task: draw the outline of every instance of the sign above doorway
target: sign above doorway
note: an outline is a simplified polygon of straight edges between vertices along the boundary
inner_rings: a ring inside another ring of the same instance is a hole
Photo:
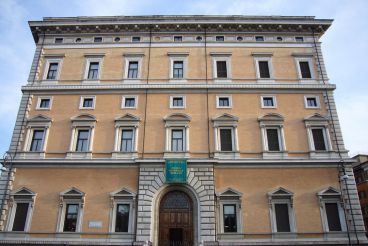
[[[187,181],[187,160],[179,159],[175,159],[173,160],[166,160],[165,163],[165,167],[166,183],[186,183]]]

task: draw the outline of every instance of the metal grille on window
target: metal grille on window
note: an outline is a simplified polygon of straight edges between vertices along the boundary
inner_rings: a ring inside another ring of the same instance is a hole
[[[278,129],[267,129],[267,134],[268,150],[271,151],[280,151],[279,138],[278,133]]]
[[[217,70],[217,78],[227,78],[227,66],[226,61],[218,61],[216,62]]]
[[[300,62],[299,63],[300,69],[302,78],[311,78],[311,73],[309,65],[310,64],[306,61],[302,61]]]
[[[138,62],[134,61],[135,62],[129,62],[128,73],[128,78],[137,78],[138,76]]]
[[[315,150],[326,150],[326,147],[324,138],[323,129],[312,129],[313,140],[314,144]]]
[[[130,152],[132,151],[133,139],[133,130],[122,130],[121,148],[121,151],[124,152]]]
[[[233,150],[232,141],[232,130],[230,129],[220,129],[220,135],[221,151],[231,151]]]
[[[42,145],[44,134],[44,130],[34,130],[33,133],[30,149],[30,151],[35,151],[35,152],[43,150],[42,149]]]
[[[261,61],[257,62],[259,63],[259,68],[260,78],[270,78],[270,74],[269,70],[268,61]]]
[[[289,213],[288,204],[275,204],[275,214],[276,220],[277,232],[290,232],[290,228]]]
[[[173,66],[173,77],[176,78],[183,78],[183,61],[174,61]]]
[[[115,228],[115,232],[128,232],[129,225],[129,221],[130,205],[128,204],[118,204],[116,208],[116,215]]]
[[[89,131],[90,130],[79,130],[78,133],[76,148],[76,151],[81,152],[86,152],[88,149]]]
[[[58,67],[58,63],[50,63],[49,65],[49,69],[47,75],[47,79],[53,80],[56,79]]]
[[[185,150],[183,148],[183,130],[172,130],[172,151],[176,152]]]
[[[91,62],[89,68],[88,75],[88,79],[96,79],[98,78],[99,62]]]
[[[75,232],[76,230],[78,216],[79,208],[79,204],[67,204],[65,214],[64,227],[63,231],[66,232]]]
[[[224,225],[224,232],[237,232],[237,224],[236,209],[236,205],[224,205],[223,207]]]

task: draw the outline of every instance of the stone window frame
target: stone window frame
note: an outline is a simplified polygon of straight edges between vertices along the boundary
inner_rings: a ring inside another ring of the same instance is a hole
[[[70,143],[66,158],[92,158],[93,143],[94,137],[95,128],[97,120],[95,116],[88,114],[81,114],[79,115],[71,118],[72,126],[72,130]],[[76,150],[77,141],[78,135],[79,130],[89,130],[89,142],[88,151],[81,152],[77,151]]]
[[[336,203],[338,207],[339,217],[341,227],[341,231],[333,231],[333,233],[340,232],[346,232],[347,230],[347,226],[345,220],[344,212],[343,203],[341,200],[341,192],[333,187],[329,187],[320,191],[315,195],[317,195],[320,207],[320,211],[321,219],[323,230],[325,232],[330,232],[329,229],[328,220],[327,218],[325,204],[328,203]]]
[[[323,116],[320,114],[316,113],[312,115],[304,118],[304,121],[307,132],[307,136],[309,149],[309,153],[311,158],[321,158],[332,157],[333,147],[332,148],[332,143],[330,135],[329,123],[328,118],[327,116]],[[326,148],[326,150],[315,150],[314,141],[312,131],[312,129],[322,129],[323,134]]]
[[[294,193],[282,187],[280,187],[276,189],[267,193],[269,207],[269,211],[271,227],[272,233],[285,234],[289,234],[298,232],[297,231],[296,225],[295,212],[293,206],[293,201]],[[290,232],[278,232],[277,229],[276,219],[275,204],[287,204],[288,206],[289,220]]]
[[[103,52],[98,54],[86,54],[84,55],[85,59],[85,69],[82,83],[100,83],[100,82],[102,71],[104,56]],[[90,65],[91,62],[98,62],[99,66],[98,68],[98,72],[97,79],[89,79],[88,77]]]
[[[275,81],[273,68],[273,64],[272,59],[273,53],[261,52],[253,52],[252,55],[253,57],[256,74],[256,79],[258,83],[274,83]],[[270,77],[271,78],[261,78],[260,74],[259,63],[260,61],[264,61],[268,62],[268,66]]]
[[[218,224],[219,232],[225,234],[242,234],[243,232],[243,226],[242,205],[242,198],[243,194],[240,192],[236,190],[231,188],[228,188],[223,191],[216,194],[217,210],[217,212],[219,216]],[[237,228],[237,232],[225,232],[224,229],[224,218],[223,209],[224,205],[235,205],[236,210]]]
[[[233,107],[233,104],[232,95],[224,94],[220,95],[216,95],[216,108],[221,109],[228,109]],[[219,103],[219,99],[222,98],[228,98],[229,102],[229,106],[220,106]]]
[[[186,107],[186,96],[184,95],[171,95],[170,98],[170,103],[169,108],[172,109],[185,109]],[[173,103],[174,98],[182,98],[183,102],[183,106],[174,106]]]
[[[139,117],[128,113],[120,117],[115,118],[115,133],[114,150],[112,153],[112,158],[117,159],[121,158],[126,159],[131,159],[138,158],[138,145],[139,127],[140,119]],[[133,130],[133,136],[132,151],[130,152],[123,152],[119,149],[121,149],[121,144],[122,130],[124,129]]]
[[[211,52],[210,54],[212,58],[212,62],[213,78],[214,82],[223,83],[231,82],[232,81],[231,64],[231,59],[232,53],[220,52]],[[217,61],[225,61],[226,63],[227,77],[225,78],[218,78],[217,75]]]
[[[239,118],[230,114],[226,113],[213,117],[212,120],[213,124],[215,145],[214,156],[216,158],[226,159],[230,158],[238,158],[240,154],[239,151],[239,145],[238,130],[237,130]],[[232,138],[233,150],[231,151],[222,151],[221,148],[220,129],[231,129],[232,131]]]
[[[169,58],[170,63],[169,74],[169,82],[174,82],[178,83],[187,82],[188,72],[188,60],[189,52],[168,52],[167,54]],[[182,61],[183,63],[183,78],[174,78],[173,75],[174,61]]]
[[[123,79],[123,83],[141,83],[142,75],[142,66],[144,55],[144,53],[124,53],[123,56],[125,61],[124,63],[124,67],[123,72],[124,70]],[[128,78],[129,67],[129,63],[132,62],[138,62],[138,69],[137,78]]]
[[[53,98],[52,96],[38,96],[37,100],[36,109],[37,110],[51,110],[52,106]],[[41,101],[45,99],[49,99],[49,107],[47,108],[43,108],[39,107],[41,106]]]
[[[317,95],[304,95],[304,104],[306,109],[317,109],[321,108],[320,101],[320,97]],[[307,101],[308,98],[315,98],[317,105],[316,107],[308,106],[308,102]]]
[[[122,98],[121,108],[124,109],[137,109],[138,105],[138,96],[136,95],[123,95]],[[134,107],[126,107],[125,104],[126,99],[130,99],[133,98],[135,99],[135,103]]]
[[[316,76],[314,60],[314,54],[312,53],[293,53],[292,56],[294,57],[295,63],[298,79],[300,83],[316,83],[317,79]],[[300,62],[308,62],[309,68],[311,74],[311,78],[302,78],[302,75],[300,67]]]
[[[73,187],[64,191],[59,194],[59,206],[58,213],[57,226],[56,231],[59,233],[78,233],[82,231],[83,219],[85,200],[85,193],[74,187]],[[75,232],[64,232],[64,228],[65,216],[67,204],[79,204],[77,223]]]
[[[165,131],[166,135],[165,140],[165,147],[164,158],[189,158],[190,145],[189,134],[189,125],[191,120],[190,116],[184,113],[172,113],[172,114],[165,116],[163,120],[164,120],[165,124]],[[172,151],[172,130],[176,130],[177,129],[183,130],[183,148],[184,150],[180,152],[176,152]]]
[[[84,96],[81,96],[80,98],[79,109],[84,110],[91,110],[95,109],[96,101],[96,96],[92,95],[88,95]],[[92,107],[85,107],[83,106],[85,98],[86,99],[91,99],[93,100],[92,105]]]
[[[125,234],[133,234],[134,232],[135,225],[136,207],[136,200],[137,196],[136,193],[135,193],[131,191],[127,188],[124,187],[122,188],[110,193],[110,201],[109,222],[109,233],[120,234],[118,235]],[[117,205],[119,205],[120,204],[127,204],[130,206],[129,217],[129,223],[128,232],[115,232],[116,218],[116,213]]]
[[[26,134],[23,148],[23,152],[21,154],[21,158],[45,158],[45,154],[47,146],[50,126],[51,128],[52,119],[46,116],[42,115],[37,115],[27,120],[26,129]],[[42,144],[42,150],[40,151],[30,151],[30,148],[32,143],[33,135],[35,130],[43,130],[44,132]]]
[[[63,62],[63,60],[65,56],[64,54],[49,54],[51,55],[46,55],[44,56],[45,60],[45,64],[42,78],[42,82],[45,83],[58,83],[59,79],[60,79],[60,75]],[[57,74],[55,79],[47,79],[47,77],[51,62],[52,63],[58,63]]]
[[[261,108],[268,109],[273,109],[277,108],[277,99],[275,95],[261,95],[260,100],[261,98]],[[265,106],[264,103],[264,98],[272,98],[273,102],[274,105],[272,106]]]
[[[4,230],[9,231],[13,231],[13,225],[15,217],[17,205],[19,203],[28,203],[28,209],[25,224],[24,231],[22,232],[29,232],[32,220],[35,202],[36,196],[37,194],[31,190],[25,187],[22,187],[10,193],[9,204],[9,217],[7,221],[6,229]]]
[[[258,119],[260,126],[261,131],[262,151],[263,158],[285,158],[288,156],[284,131],[284,118],[282,115],[275,113],[268,113],[258,118]],[[267,129],[277,129],[278,133],[278,136],[280,151],[270,151],[268,150],[268,146]]]

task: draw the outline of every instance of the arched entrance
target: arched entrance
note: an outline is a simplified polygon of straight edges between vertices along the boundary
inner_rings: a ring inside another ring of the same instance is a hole
[[[160,203],[159,212],[159,246],[193,246],[193,204],[191,199],[185,192],[177,190],[173,190],[165,194]]]

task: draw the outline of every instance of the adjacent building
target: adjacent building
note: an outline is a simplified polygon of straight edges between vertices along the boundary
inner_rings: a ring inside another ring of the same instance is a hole
[[[368,218],[368,166],[368,155],[357,155],[352,158],[356,159],[356,163],[353,164],[353,169],[356,182],[358,191],[358,194],[360,201],[361,208],[365,225],[366,230],[367,232]]]
[[[1,244],[152,245],[297,245],[312,244],[329,245],[367,243],[352,167],[353,160],[348,157],[343,141],[333,95],[336,85],[328,79],[323,60],[320,39],[333,20],[309,17],[253,16],[114,16],[110,17],[81,17],[49,18],[29,22],[36,48],[28,81],[22,88],[23,94],[8,154],[2,161],[7,170],[2,173],[1,182],[2,213],[0,225]]]

